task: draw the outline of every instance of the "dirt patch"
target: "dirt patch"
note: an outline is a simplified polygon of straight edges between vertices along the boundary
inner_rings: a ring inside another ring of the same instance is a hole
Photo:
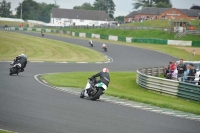
[[[195,54],[198,55],[200,55],[200,48],[190,47],[177,47],[177,48],[186,50],[188,52],[193,52],[191,51],[195,50]]]

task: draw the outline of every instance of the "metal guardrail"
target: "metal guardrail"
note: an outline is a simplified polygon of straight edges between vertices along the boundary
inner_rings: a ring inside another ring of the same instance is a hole
[[[185,30],[187,31],[177,33],[174,37],[175,38],[180,38],[188,34],[199,35],[200,35],[200,30]]]
[[[156,75],[158,76],[164,73],[164,67],[162,68],[149,68],[141,69],[137,70],[137,76],[136,80],[137,84],[144,88],[162,93],[163,93],[180,97],[192,100],[199,101],[200,101],[200,86],[183,82],[179,82],[174,80],[171,80],[157,77],[153,76]]]
[[[193,34],[200,35],[200,30],[187,30],[187,34]]]

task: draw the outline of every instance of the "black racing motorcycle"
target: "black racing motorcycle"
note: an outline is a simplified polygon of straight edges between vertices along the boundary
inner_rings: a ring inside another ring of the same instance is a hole
[[[15,65],[14,60],[10,65],[10,69],[9,67],[10,71],[9,75],[17,74],[18,76],[19,73],[21,68],[21,64],[20,63],[16,63]]]
[[[90,79],[89,77],[87,84],[86,83],[86,88],[81,92],[80,97],[81,98],[87,97],[91,100],[94,101],[100,98],[100,97],[103,93],[103,91],[107,90],[107,86],[102,82],[95,84],[96,79]]]

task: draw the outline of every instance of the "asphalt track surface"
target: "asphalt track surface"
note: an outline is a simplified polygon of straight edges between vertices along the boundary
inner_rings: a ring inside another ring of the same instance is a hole
[[[17,76],[9,76],[8,73],[9,63],[4,62],[0,62],[0,128],[23,133],[100,133],[175,133],[199,133],[200,129],[200,122],[195,121],[171,116],[169,116],[147,111],[123,106],[101,101],[92,101],[84,99],[81,99],[75,95],[52,89],[41,84],[34,79],[34,75],[44,73],[80,71],[98,71],[107,66],[112,71],[134,71],[140,68],[166,65],[171,60],[175,58],[158,52],[131,47],[119,45],[108,44],[108,50],[107,55],[113,58],[114,62],[106,64],[77,64],[35,63],[28,63],[24,73],[21,73]],[[75,39],[64,37],[46,35],[44,37],[80,45],[88,47],[88,40]],[[104,53],[101,49],[101,43],[94,42],[94,49]],[[22,32],[22,33],[37,36],[41,35],[37,33],[32,33]]]

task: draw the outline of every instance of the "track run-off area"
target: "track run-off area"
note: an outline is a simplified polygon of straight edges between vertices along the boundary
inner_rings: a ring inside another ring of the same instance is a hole
[[[108,47],[108,52],[105,53],[101,48],[103,41],[102,39],[102,43],[94,41],[94,46],[92,49],[107,55],[111,61],[106,63],[62,63],[28,62],[25,72],[21,73],[17,76],[9,76],[9,62],[0,62],[0,128],[16,132],[25,133],[103,133],[182,133],[199,133],[200,129],[200,122],[198,121],[181,118],[140,109],[107,102],[106,100],[92,101],[85,99],[81,99],[76,95],[46,86],[33,78],[37,75],[47,73],[69,72],[80,71],[100,71],[103,67],[108,67],[110,71],[135,71],[140,68],[148,67],[163,66],[171,60],[175,60],[176,58],[159,52],[127,46],[117,45],[110,43],[106,43]],[[67,42],[72,44],[84,46],[89,48],[88,40],[74,38],[49,35],[45,35],[45,38]],[[16,31],[19,33],[28,35],[42,37],[39,33],[32,32]]]

